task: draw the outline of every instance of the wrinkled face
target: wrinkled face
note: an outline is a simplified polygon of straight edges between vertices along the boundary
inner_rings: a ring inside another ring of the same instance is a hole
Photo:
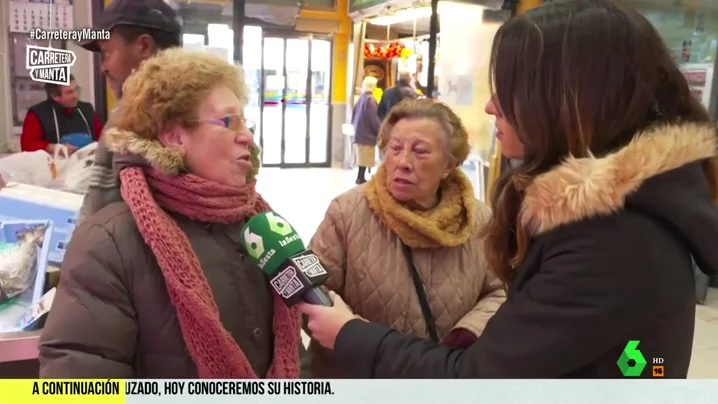
[[[59,95],[52,95],[52,99],[61,105],[66,108],[73,108],[77,106],[79,99],[79,94],[77,90],[77,85],[75,81],[71,81],[69,86],[58,86]]]
[[[149,57],[153,54],[155,48],[153,39],[147,35],[142,35],[133,41],[128,43],[119,35],[112,31],[109,40],[100,41],[98,42],[102,55],[102,62],[100,68],[117,98],[121,98],[122,86],[125,81],[130,75],[134,69],[138,68],[141,62]]]
[[[249,147],[253,140],[253,135],[247,127],[243,112],[244,106],[242,102],[229,87],[222,85],[212,90],[200,107],[199,116],[201,123],[196,129],[188,130],[177,128],[169,133],[162,134],[160,137],[164,144],[180,150],[184,155],[186,165],[190,172],[205,179],[230,186],[238,187],[246,184],[247,171],[251,166],[251,158]]]
[[[524,147],[513,128],[504,117],[494,97],[490,98],[485,107],[485,112],[490,115],[494,116],[496,120],[496,137],[501,143],[501,152],[503,156],[510,159],[521,160],[524,156]]]
[[[390,193],[397,201],[418,206],[424,208],[431,208],[436,201],[438,189],[442,179],[446,177],[453,168],[447,158],[443,148],[444,134],[441,125],[433,119],[402,119],[396,123],[391,132],[385,152],[385,167],[387,171],[387,187]]]

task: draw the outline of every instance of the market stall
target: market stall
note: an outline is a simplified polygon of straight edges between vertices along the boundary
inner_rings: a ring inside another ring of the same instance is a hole
[[[407,69],[414,74],[416,87],[425,91],[427,84],[426,80],[427,76],[423,60],[427,58],[424,51],[428,45],[431,8],[429,1],[415,1],[399,0],[384,2],[357,0],[349,3],[349,14],[354,22],[354,36],[353,41],[354,53],[352,62],[354,75],[349,85],[354,95],[358,95],[355,90],[365,75],[372,75],[376,77],[382,89],[393,86],[398,68]]]
[[[718,120],[717,110],[718,106],[718,81],[714,80],[718,59],[718,2],[711,0],[621,0],[618,2],[634,8],[641,13],[652,23],[664,40],[692,89],[694,96],[701,101],[703,105],[711,111],[713,119]]]
[[[404,0],[387,1],[367,0],[350,0],[348,4],[348,12],[353,22],[352,37],[348,59],[347,100],[347,116],[350,123],[354,105],[360,94],[360,86],[364,76],[374,76],[379,84],[374,96],[379,100],[384,90],[394,85],[400,66],[413,72],[417,78],[417,54],[414,41],[418,36],[428,34],[428,25],[425,20],[431,15],[431,9],[425,6],[429,3]],[[354,164],[354,151],[352,143],[353,130],[351,123],[343,126],[344,140],[344,168],[351,168]]]
[[[37,377],[37,347],[40,330],[51,307],[55,289],[59,280],[59,271],[64,258],[65,249],[74,230],[77,214],[83,200],[83,194],[18,183],[10,180],[18,179],[50,185],[56,178],[52,178],[57,171],[52,158],[42,151],[5,156],[0,162],[0,178],[4,178],[0,187],[0,267],[0,377]],[[44,179],[42,174],[43,166],[21,173],[23,166],[19,160],[31,161],[35,155],[52,164],[43,168],[50,173]]]
[[[488,73],[490,49],[496,30],[511,14],[517,2],[504,0],[414,1],[397,0],[386,2],[357,0],[349,4],[349,13],[354,22],[353,52],[349,65],[353,67],[348,91],[355,100],[360,94],[359,84],[366,75],[376,76],[380,88],[375,95],[379,98],[383,89],[392,86],[400,68],[410,71],[414,77],[413,85],[420,94],[440,100],[451,106],[459,115],[469,131],[472,151],[469,161],[463,169],[472,177],[479,200],[485,200],[490,157],[493,152],[493,121],[484,111],[484,105],[489,98]],[[350,132],[348,129],[344,162],[352,162]]]

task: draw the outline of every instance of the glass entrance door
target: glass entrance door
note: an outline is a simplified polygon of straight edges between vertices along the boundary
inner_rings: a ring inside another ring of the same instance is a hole
[[[263,32],[261,38],[261,45],[254,39],[255,46],[248,44],[247,28],[258,29],[258,27],[246,27],[245,32],[245,56],[250,47],[260,46],[262,56],[260,69],[251,69],[244,63],[252,93],[257,95],[257,105],[248,104],[247,116],[258,122],[254,140],[262,147],[262,162],[264,166],[285,167],[326,167],[330,165],[329,140],[329,97],[331,74],[331,41],[327,39],[318,39],[311,36],[293,36]]]
[[[285,124],[284,120],[285,108],[284,102],[286,77],[285,64],[286,43],[284,38],[270,37],[263,38],[262,67],[262,87],[260,102],[262,106],[261,117],[261,124],[259,132],[259,144],[262,149],[262,162],[264,166],[278,166],[283,162],[284,136]]]

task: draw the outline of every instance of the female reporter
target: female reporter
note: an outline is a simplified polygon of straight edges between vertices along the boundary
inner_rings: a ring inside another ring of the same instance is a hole
[[[259,155],[243,113],[246,90],[241,70],[214,55],[171,49],[145,61],[123,86],[123,106],[113,114],[110,127],[103,136],[110,151],[114,152],[114,165],[123,201],[110,204],[86,219],[75,231],[64,259],[60,284],[40,344],[40,375],[49,378],[294,378],[299,376],[300,317],[296,309],[288,309],[270,288],[262,272],[247,259],[240,244],[240,232],[245,219],[270,208],[255,189]]]
[[[713,245],[718,238],[718,137],[705,109],[692,96],[686,82],[656,31],[644,17],[604,0],[574,0],[548,3],[511,20],[500,27],[494,42],[491,70],[495,95],[485,109],[495,117],[504,156],[524,162],[501,178],[494,194],[492,219],[487,228],[486,253],[495,272],[510,285],[507,301],[499,308],[475,343],[465,349],[456,349],[397,332],[386,325],[355,319],[349,308],[335,295],[335,308],[303,306],[313,339],[334,350],[334,359],[356,376],[386,378],[593,378],[622,377],[618,361],[629,340],[640,341],[638,348],[648,362],[656,356],[666,360],[665,377],[686,378],[690,361],[695,319],[695,301],[692,256],[703,271],[718,271],[718,252]]]
[[[335,198],[312,240],[310,247],[322,261],[330,276],[325,285],[345,298],[364,318],[391,326],[404,333],[441,342],[449,346],[467,347],[481,334],[488,320],[505,300],[504,285],[488,270],[479,233],[489,218],[489,208],[476,200],[471,183],[459,168],[469,153],[468,134],[459,117],[447,105],[428,99],[403,101],[391,110],[380,130],[378,146],[385,160],[368,183]],[[347,372],[332,360],[331,354],[314,342],[308,347],[312,358],[311,374],[319,378],[341,378]]]

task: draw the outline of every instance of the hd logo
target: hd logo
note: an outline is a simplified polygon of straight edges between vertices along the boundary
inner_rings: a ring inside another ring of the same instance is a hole
[[[281,236],[286,236],[294,231],[290,224],[282,217],[277,215],[273,212],[268,212],[265,217],[266,217],[268,222],[269,228],[272,232]]]
[[[256,260],[260,259],[259,258],[264,252],[263,240],[261,236],[253,233],[246,227],[244,234],[245,244],[245,248],[248,254]]]

